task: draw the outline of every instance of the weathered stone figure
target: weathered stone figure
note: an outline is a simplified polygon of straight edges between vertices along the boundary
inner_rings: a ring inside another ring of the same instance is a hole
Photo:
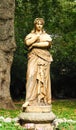
[[[38,129],[45,130],[53,130],[53,128],[52,123],[56,116],[53,114],[51,106],[51,88],[50,71],[50,65],[53,59],[52,60],[52,56],[49,52],[49,49],[52,43],[52,39],[51,39],[50,35],[45,32],[43,27],[44,25],[44,19],[42,18],[36,18],[34,21],[34,28],[31,32],[31,33],[26,36],[25,39],[25,44],[27,45],[28,49],[28,59],[27,72],[26,81],[27,79],[26,88],[26,97],[25,102],[22,106],[23,110],[21,114],[19,116],[19,123],[25,127],[29,130],[31,129],[34,130],[40,130]],[[29,128],[28,126],[29,124]]]
[[[15,4],[15,0],[0,0],[0,108],[6,108],[4,109],[12,108],[10,109],[14,108],[14,104],[12,102],[10,94],[10,75],[11,67],[13,60],[13,53],[15,50],[16,46],[14,36],[14,14]]]
[[[51,103],[51,91],[50,74],[50,65],[53,59],[52,60],[52,55],[50,54],[48,50],[50,47],[52,43],[52,40],[49,34],[46,33],[43,28],[44,24],[44,19],[42,18],[36,18],[34,21],[34,28],[31,32],[31,33],[26,36],[25,39],[25,43],[27,46],[29,51],[28,56],[28,61],[27,74],[26,93],[26,99],[24,105],[23,103],[23,108],[27,107],[28,106],[39,105],[37,106],[41,105],[43,106],[46,105],[50,105]]]

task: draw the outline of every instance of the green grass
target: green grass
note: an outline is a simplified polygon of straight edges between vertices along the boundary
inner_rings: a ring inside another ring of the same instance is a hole
[[[7,117],[15,118],[16,117],[20,114],[22,110],[21,111],[22,102],[17,103],[19,102],[16,103],[15,101],[15,105],[17,109],[15,110],[8,110],[0,109],[0,116],[2,116],[6,118]]]
[[[0,130],[25,130],[27,129],[20,127],[22,126],[15,126],[15,123],[13,122],[9,123],[1,122],[0,120]]]
[[[58,118],[63,118],[76,120],[76,100],[53,100],[52,103],[52,110]],[[21,111],[21,107],[23,103],[23,102],[19,102],[15,103],[15,104],[17,108],[17,110],[6,110],[0,109],[0,116],[2,116],[6,118],[7,117],[15,118],[16,117],[20,114],[22,110]],[[15,126],[15,123],[14,122],[8,123],[7,123],[0,121],[0,130],[27,130],[19,126]],[[55,130],[76,130],[76,124],[70,123],[62,123],[60,124],[59,124],[57,129]]]
[[[57,129],[53,129],[56,130],[76,130],[76,124],[74,123],[75,124],[71,123],[63,123],[59,124]]]
[[[76,100],[56,100],[52,102],[52,110],[56,115],[58,118],[64,118],[69,119],[76,120]]]
[[[0,109],[0,116],[2,116],[6,118],[6,117],[10,117],[13,118],[17,117],[20,112],[20,110],[8,110]]]
[[[64,118],[69,119],[76,120],[76,100],[56,100],[52,102],[52,110],[56,115],[58,118]],[[62,123],[59,124],[57,129],[54,130],[76,130],[76,123],[66,123],[68,122],[64,123],[66,122]]]

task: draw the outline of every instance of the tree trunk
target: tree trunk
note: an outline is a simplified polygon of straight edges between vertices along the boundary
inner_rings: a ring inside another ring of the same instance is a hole
[[[15,107],[10,95],[10,75],[11,67],[13,60],[13,54],[16,48],[16,46],[14,36],[14,14],[15,4],[15,0],[0,0],[0,108],[8,109],[12,109],[15,108]]]

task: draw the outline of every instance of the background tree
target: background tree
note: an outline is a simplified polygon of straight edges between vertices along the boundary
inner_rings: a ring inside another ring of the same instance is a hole
[[[11,109],[15,108],[15,107],[12,101],[10,94],[10,77],[11,67],[13,59],[13,52],[14,52],[16,47],[14,37],[14,14],[15,2],[14,0],[8,1],[10,0],[5,1],[5,0],[2,1],[0,0],[0,108],[8,109],[12,108]]]

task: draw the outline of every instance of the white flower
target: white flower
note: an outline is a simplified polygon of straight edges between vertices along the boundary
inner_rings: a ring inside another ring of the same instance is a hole
[[[3,120],[5,121],[3,122],[11,122],[11,118],[7,118]]]

